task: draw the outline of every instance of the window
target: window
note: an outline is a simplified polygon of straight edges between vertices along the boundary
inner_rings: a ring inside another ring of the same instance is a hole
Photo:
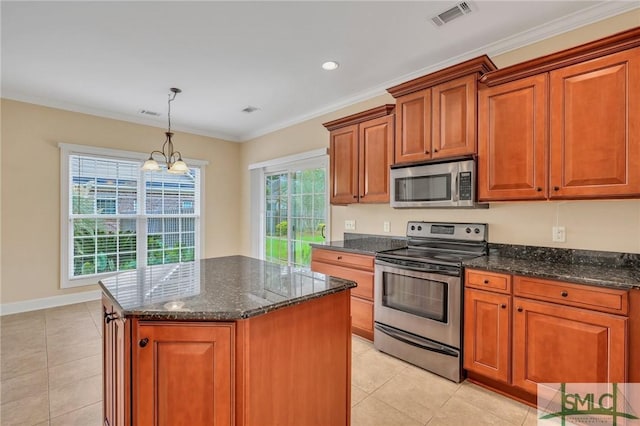
[[[168,174],[165,169],[159,172],[142,172],[141,167],[143,159],[139,154],[74,146],[61,144],[62,152],[63,196],[62,233],[63,237],[62,258],[62,287],[71,287],[95,283],[102,276],[143,266],[193,261],[200,256],[200,206],[201,202],[200,183],[203,163],[199,162],[184,175]]]
[[[259,217],[252,217],[252,223],[259,226],[254,226],[255,239],[260,245],[254,249],[253,254],[263,259],[273,262],[303,267],[309,267],[311,258],[311,243],[324,243],[328,234],[328,221],[327,158],[325,149],[306,153],[258,164],[251,165],[252,175],[252,204],[261,206],[251,210],[261,212]]]

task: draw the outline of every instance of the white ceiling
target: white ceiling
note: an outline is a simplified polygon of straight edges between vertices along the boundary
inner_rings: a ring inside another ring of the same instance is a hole
[[[471,1],[473,12],[437,29],[429,18],[455,5],[456,1],[368,2],[364,1],[286,2],[205,2],[134,1],[130,2],[47,2],[1,1],[2,97],[157,126],[166,127],[167,97],[169,87],[180,87],[183,91],[172,105],[172,124],[175,129],[241,142],[379,94],[390,86],[484,53],[491,56],[640,6],[638,1]],[[340,68],[329,73],[319,66],[328,59],[340,62]],[[137,112],[142,109],[160,112],[160,117],[146,117]],[[261,108],[250,115],[240,111],[249,105]]]

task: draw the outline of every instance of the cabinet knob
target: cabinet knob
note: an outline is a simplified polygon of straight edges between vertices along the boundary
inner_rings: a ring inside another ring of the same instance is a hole
[[[425,154],[429,154],[431,152],[429,150],[425,150]]]
[[[560,187],[556,186],[554,186],[553,189],[555,191],[559,191],[560,189]]]
[[[483,283],[485,284],[489,284],[489,280],[488,279],[484,279]]]
[[[342,256],[337,256],[337,260],[341,260],[342,258]]]
[[[356,199],[359,197],[357,195],[353,195],[353,198]]]
[[[561,294],[562,297],[566,297],[568,296],[568,292],[566,291],[562,291]]]
[[[501,308],[504,309],[506,309],[507,305],[505,304],[501,304]]]
[[[438,149],[435,149],[433,150],[435,154],[436,153],[438,152]]]
[[[522,307],[518,307],[517,310],[519,312],[523,312],[523,308]]]
[[[142,348],[146,347],[149,341],[149,339],[148,338],[144,338],[139,341],[139,346]]]
[[[536,191],[539,192],[543,191],[542,190],[542,188],[540,187],[536,187]]]

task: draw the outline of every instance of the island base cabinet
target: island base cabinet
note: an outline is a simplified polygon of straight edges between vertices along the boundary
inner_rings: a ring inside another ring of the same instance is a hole
[[[236,426],[348,426],[350,422],[351,359],[350,316],[350,301],[349,292],[344,291],[310,301],[237,322]]]
[[[130,410],[129,397],[130,382],[129,378],[130,370],[130,359],[129,355],[130,347],[130,322],[124,318],[118,313],[113,304],[107,297],[103,296],[102,300],[103,316],[103,422],[104,426],[127,426],[131,424],[129,414]]]
[[[234,377],[235,325],[228,323],[180,323],[135,321],[135,326],[133,346],[134,404],[134,424],[138,426],[177,426],[234,425]]]
[[[623,317],[515,297],[514,301],[513,348],[513,385],[535,395],[538,383],[578,383],[615,382],[620,383],[626,381],[626,345],[627,319]]]

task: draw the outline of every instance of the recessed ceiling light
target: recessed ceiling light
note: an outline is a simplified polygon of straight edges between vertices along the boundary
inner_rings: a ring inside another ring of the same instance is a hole
[[[325,70],[329,71],[337,69],[339,66],[339,64],[337,62],[333,61],[327,61],[322,64],[322,68]]]

